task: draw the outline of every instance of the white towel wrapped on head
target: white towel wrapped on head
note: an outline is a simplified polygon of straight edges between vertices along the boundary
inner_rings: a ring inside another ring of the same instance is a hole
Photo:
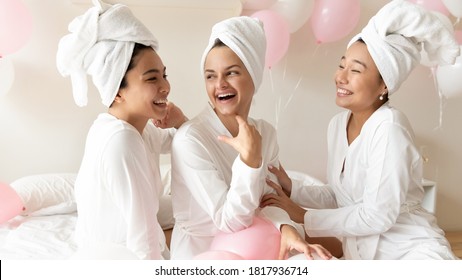
[[[440,65],[449,64],[454,64],[456,58],[459,54],[459,47],[454,37],[454,32],[448,18],[433,12],[427,10],[420,5],[402,0],[394,0],[382,7],[379,11],[369,22],[358,35],[354,36],[349,43],[348,47],[361,38],[366,44],[371,56],[375,63],[387,87],[389,96],[396,91],[414,68],[420,61],[420,53],[423,48],[429,59]]]
[[[128,7],[120,4],[110,5],[97,0],[93,0],[94,6],[85,13],[72,21],[69,26],[70,33],[64,36],[59,43],[57,55],[57,67],[62,76],[71,76],[74,100],[78,106],[87,106],[87,74],[92,76],[93,82],[101,95],[102,103],[108,107],[112,104],[130,62],[135,43],[151,46],[154,50],[158,50],[158,42],[152,34],[132,13]]]
[[[218,39],[231,49],[241,60],[252,78],[256,92],[261,84],[265,65],[266,43],[266,38],[262,22],[258,19],[245,16],[241,16],[237,17],[233,17],[222,21],[213,26],[208,45],[207,46],[202,57],[201,70],[203,73],[207,55]]]

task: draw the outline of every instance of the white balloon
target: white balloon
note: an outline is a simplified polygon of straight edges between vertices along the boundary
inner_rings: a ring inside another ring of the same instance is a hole
[[[438,87],[441,94],[448,98],[459,96],[462,96],[462,45],[460,48],[461,54],[456,60],[456,64],[452,65],[439,66],[436,71],[436,75]]]
[[[277,0],[242,0],[243,4],[243,9],[254,10],[260,10],[269,8],[270,6],[274,4]]]
[[[14,81],[15,76],[13,63],[8,58],[4,57],[0,57],[0,97],[6,95],[9,91]]]
[[[314,0],[278,0],[270,9],[280,14],[284,18],[288,25],[290,33],[293,33],[302,27],[307,21],[311,15],[313,8],[314,4]]]
[[[461,18],[462,16],[462,1],[460,0],[442,0],[444,4],[451,14],[455,16],[456,17]]]

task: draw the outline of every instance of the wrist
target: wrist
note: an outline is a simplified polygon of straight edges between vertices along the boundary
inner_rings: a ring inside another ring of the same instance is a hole
[[[174,127],[177,129],[183,125],[183,124],[189,120],[186,116],[183,115],[183,116],[180,120]]]

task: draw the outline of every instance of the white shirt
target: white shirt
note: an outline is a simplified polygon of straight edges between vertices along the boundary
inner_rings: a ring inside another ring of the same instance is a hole
[[[267,170],[268,165],[278,166],[278,149],[276,131],[270,124],[262,120],[254,120],[249,117],[248,122],[256,127],[262,137],[262,150],[263,160],[260,168],[251,168],[242,162],[238,153],[233,147],[216,139],[220,135],[231,136],[211,107],[207,107],[203,112],[180,128],[175,135],[172,146],[172,199],[175,222],[171,244],[171,259],[192,259],[197,255],[203,252],[208,251],[214,236],[219,231],[228,232],[235,232],[243,229],[251,225],[254,215],[261,215],[271,220],[279,230],[281,224],[293,224],[285,211],[275,207],[267,207],[260,211],[259,206],[262,195],[272,191],[266,184],[265,179],[270,174]]]
[[[130,124],[105,113],[99,115],[91,127],[87,137],[84,155],[75,185],[75,192],[78,210],[78,216],[76,228],[76,240],[80,248],[89,248],[109,244],[126,247],[140,259],[160,259],[168,257],[168,250],[165,245],[165,237],[156,217],[159,207],[159,197],[162,193],[162,187],[159,168],[159,156],[161,152],[168,152],[170,148],[174,130],[165,130],[159,129],[149,122],[142,135]]]
[[[443,231],[437,226],[435,217],[420,206],[424,195],[422,184],[422,163],[420,155],[414,144],[414,136],[413,131],[407,119],[403,114],[386,103],[370,116],[364,125],[358,137],[349,146],[346,133],[350,112],[339,113],[330,122],[328,132],[328,185],[320,187],[304,187],[294,182],[291,198],[307,207],[322,209],[309,210],[305,216],[305,230],[309,236],[332,236],[343,237],[344,254],[347,259],[418,259],[435,258],[454,259]]]

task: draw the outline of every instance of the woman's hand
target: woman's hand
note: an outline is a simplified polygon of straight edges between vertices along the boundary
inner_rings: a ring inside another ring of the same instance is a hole
[[[314,260],[313,253],[315,253],[324,260],[328,260],[332,258],[332,254],[326,249],[322,246],[318,244],[309,244],[299,235],[297,231],[294,227],[290,225],[284,224],[281,228],[281,243],[279,257],[280,260],[286,259],[290,251],[294,250],[304,254],[307,259]]]
[[[223,135],[218,137],[219,140],[228,144],[234,148],[235,150],[239,152],[241,160],[250,167],[254,168],[258,168],[261,166],[262,158],[262,141],[261,136],[257,129],[253,126],[248,123],[240,116],[236,115],[236,119],[238,123],[239,129],[238,135],[236,137],[232,138]]]
[[[292,181],[281,164],[279,162],[279,168],[272,166],[268,166],[268,170],[277,177],[279,183],[283,189],[286,194],[290,197],[291,192],[292,188]]]
[[[167,113],[165,117],[163,119],[159,120],[153,120],[155,126],[163,129],[168,128],[174,127],[178,129],[182,124],[188,120],[188,118],[183,114],[182,110],[178,107],[172,102],[168,102],[167,107]]]
[[[271,206],[275,206],[281,208],[287,212],[292,220],[298,223],[304,223],[304,216],[307,211],[291,200],[286,194],[283,190],[281,186],[278,185],[271,180],[267,179],[267,184],[274,189],[276,193],[267,194],[263,196],[260,205],[262,207]]]

